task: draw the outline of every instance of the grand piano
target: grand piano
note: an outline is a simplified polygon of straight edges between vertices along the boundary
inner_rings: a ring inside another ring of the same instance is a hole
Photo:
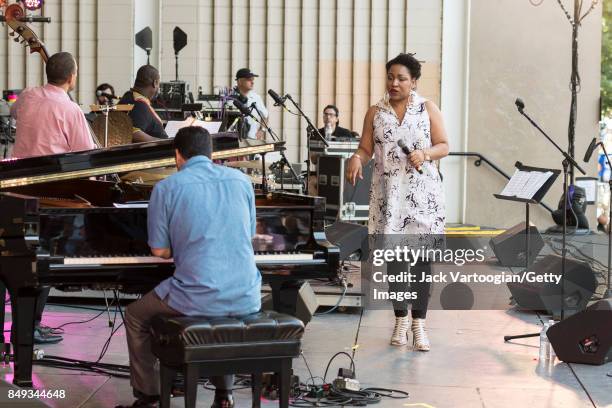
[[[174,152],[171,139],[96,150],[0,162],[0,295],[1,301],[0,320],[4,322],[4,301],[6,288],[10,294],[12,313],[11,341],[14,353],[14,385],[31,386],[35,303],[41,289],[49,285],[62,290],[113,289],[128,293],[145,293],[174,272],[172,261],[151,256],[147,243],[146,219],[147,215],[146,202],[153,187],[148,184],[122,181],[121,174],[174,165]],[[271,285],[274,308],[280,307],[280,290],[306,279],[337,277],[340,251],[325,239],[324,228],[325,203],[323,198],[286,193],[261,193],[256,194],[257,233],[253,240],[256,261],[264,282]],[[283,148],[282,143],[249,142],[241,141],[239,145],[214,144],[213,160],[253,154],[263,154]]]

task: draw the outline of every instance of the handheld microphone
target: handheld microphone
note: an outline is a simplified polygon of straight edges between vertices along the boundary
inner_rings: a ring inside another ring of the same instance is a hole
[[[399,141],[398,139],[398,145],[401,149],[407,156],[411,154],[412,152],[405,143],[404,140],[400,139]],[[418,172],[419,174],[423,174],[423,172],[421,166],[415,166],[415,168]]]
[[[233,102],[234,105],[243,115],[248,116],[252,116],[251,114],[251,110],[237,99],[234,99]]]
[[[584,162],[588,162],[590,159],[595,149],[599,143],[597,142],[596,138],[593,138],[585,153],[584,158]]]
[[[96,91],[96,96],[101,97],[105,97],[109,99],[110,100],[118,99],[117,97],[111,94],[106,93],[100,90]]]
[[[515,105],[517,106],[519,112],[522,113],[525,107],[525,105],[521,98],[517,98],[515,101]]]
[[[274,90],[270,89],[269,88],[268,93],[272,98],[275,101],[274,106],[281,106],[285,107],[284,102],[285,104],[286,97],[280,97]]]

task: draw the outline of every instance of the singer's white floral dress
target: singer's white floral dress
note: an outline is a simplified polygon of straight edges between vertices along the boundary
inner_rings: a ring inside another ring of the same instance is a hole
[[[385,98],[376,104],[377,111],[373,120],[374,156],[374,169],[370,193],[369,230],[370,234],[409,234],[413,237],[418,237],[427,242],[433,233],[443,235],[445,222],[444,194],[439,173],[434,163],[426,162],[422,165],[422,175],[409,163],[407,156],[397,144],[401,138],[410,150],[431,148],[430,119],[425,105],[426,99],[412,91],[411,101],[401,124],[397,115]]]

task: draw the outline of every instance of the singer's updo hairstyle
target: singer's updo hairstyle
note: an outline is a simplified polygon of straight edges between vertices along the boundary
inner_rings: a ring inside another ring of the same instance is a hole
[[[392,65],[402,65],[406,67],[410,73],[411,77],[416,80],[420,79],[421,73],[421,64],[414,56],[414,54],[406,53],[401,53],[395,57],[387,62],[385,66],[387,73]]]

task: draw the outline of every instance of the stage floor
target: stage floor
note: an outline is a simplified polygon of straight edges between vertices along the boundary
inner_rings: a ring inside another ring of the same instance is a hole
[[[565,407],[612,407],[612,378],[605,375],[612,371],[612,365],[593,366],[559,363],[544,365],[538,362],[538,338],[518,340],[512,343],[504,343],[503,335],[538,332],[542,322],[537,314],[523,313],[511,309],[506,311],[430,311],[428,321],[432,350],[428,353],[413,352],[410,347],[393,347],[388,345],[393,320],[391,311],[372,311],[337,313],[316,317],[307,327],[302,349],[314,376],[322,376],[329,358],[338,351],[350,352],[354,346],[357,378],[365,386],[401,389],[410,393],[410,398],[402,400],[383,399],[379,407]],[[66,399],[43,400],[50,407],[109,407],[132,401],[129,380],[39,366],[34,366],[34,380],[36,389],[65,390]],[[110,332],[105,314],[88,323],[66,326],[65,341],[44,347],[45,354],[95,361]],[[53,327],[71,321],[82,321],[97,315],[93,311],[49,305],[44,323]],[[121,328],[113,339],[103,362],[121,364],[128,364],[125,332]],[[21,405],[7,399],[8,384],[2,383],[0,402],[1,407],[45,406],[41,403]],[[210,407],[212,392],[199,388],[198,407]],[[304,382],[310,377],[302,358],[294,360],[296,372]],[[236,392],[238,407],[249,407],[250,392],[242,390]],[[339,367],[348,367],[348,359],[339,357],[332,364],[329,377],[336,374]],[[0,370],[1,378],[9,383],[12,379],[12,366],[2,366]],[[172,400],[172,407],[183,407],[182,397]],[[277,407],[277,402],[263,401],[263,407]]]

